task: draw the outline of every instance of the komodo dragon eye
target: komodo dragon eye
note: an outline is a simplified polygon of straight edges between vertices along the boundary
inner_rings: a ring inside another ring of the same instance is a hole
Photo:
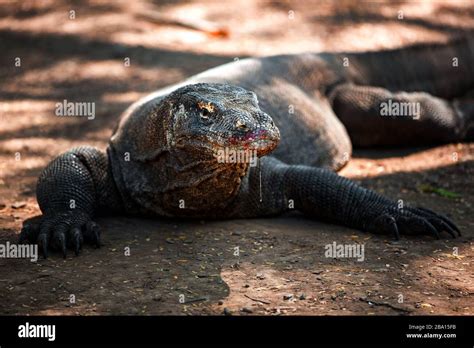
[[[202,119],[207,120],[209,119],[209,115],[215,111],[215,107],[209,101],[208,103],[202,102],[198,102],[198,104],[197,105],[200,110],[200,115]]]

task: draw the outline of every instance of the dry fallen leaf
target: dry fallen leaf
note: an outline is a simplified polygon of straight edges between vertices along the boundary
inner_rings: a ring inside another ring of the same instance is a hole
[[[449,258],[453,258],[461,260],[462,259],[466,256],[462,255],[457,255],[445,253],[441,254],[441,255]]]

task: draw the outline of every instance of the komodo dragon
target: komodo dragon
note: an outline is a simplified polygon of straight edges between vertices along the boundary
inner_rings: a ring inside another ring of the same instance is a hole
[[[73,249],[77,255],[85,242],[100,246],[100,229],[91,219],[98,214],[128,214],[154,216],[202,218],[246,218],[279,215],[293,208],[310,217],[373,233],[393,235],[397,240],[401,234],[429,234],[439,238],[442,231],[455,237],[460,231],[451,220],[425,208],[399,207],[397,203],[336,174],[350,159],[352,146],[413,145],[466,141],[474,139],[474,101],[468,95],[474,88],[474,39],[460,39],[445,45],[411,46],[396,50],[356,53],[283,55],[235,61],[196,75],[181,83],[161,89],[131,105],[124,113],[105,153],[93,147],[77,147],[56,157],[40,175],[37,186],[37,199],[43,215],[37,223],[24,223],[19,242],[38,243],[46,258],[49,249],[63,251]],[[381,112],[385,105],[414,106],[410,115],[400,115]],[[235,155],[247,151],[259,157],[255,166],[249,161],[237,160]],[[228,155],[220,158],[224,149]]]

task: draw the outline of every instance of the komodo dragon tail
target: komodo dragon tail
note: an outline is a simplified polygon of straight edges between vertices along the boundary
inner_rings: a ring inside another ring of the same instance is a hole
[[[422,91],[441,98],[448,99],[460,97],[468,91],[474,90],[474,35],[456,38],[446,44],[419,44],[399,49],[348,54],[349,63],[349,78],[354,84],[381,87],[393,91],[404,91],[409,92]]]
[[[330,98],[333,109],[346,128],[354,146],[401,145],[421,145],[474,140],[474,37],[462,37],[446,44],[415,45],[395,50],[346,54],[339,54],[338,58],[345,59],[348,63],[343,73],[344,78],[331,89]]]

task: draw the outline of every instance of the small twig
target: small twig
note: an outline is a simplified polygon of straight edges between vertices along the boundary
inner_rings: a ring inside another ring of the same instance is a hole
[[[203,301],[207,301],[209,299],[206,297],[201,297],[199,298],[187,300],[183,303],[185,304],[199,302]]]
[[[194,18],[191,20],[180,18],[171,18],[167,16],[160,14],[152,10],[141,12],[136,14],[137,17],[148,21],[154,23],[159,24],[172,25],[181,27],[202,32],[212,36],[219,37],[229,37],[229,32],[227,28],[221,27],[211,22],[207,21],[203,19],[198,19]]]
[[[269,302],[253,298],[245,294],[244,295],[244,296],[253,301],[258,302],[260,303],[269,305],[271,303]]]
[[[391,305],[390,303],[384,302],[378,302],[364,298],[361,297],[360,300],[365,302],[369,304],[369,305],[372,304],[376,306],[383,306],[388,307],[394,310],[400,311],[408,313],[412,312],[412,310],[399,307]]]

